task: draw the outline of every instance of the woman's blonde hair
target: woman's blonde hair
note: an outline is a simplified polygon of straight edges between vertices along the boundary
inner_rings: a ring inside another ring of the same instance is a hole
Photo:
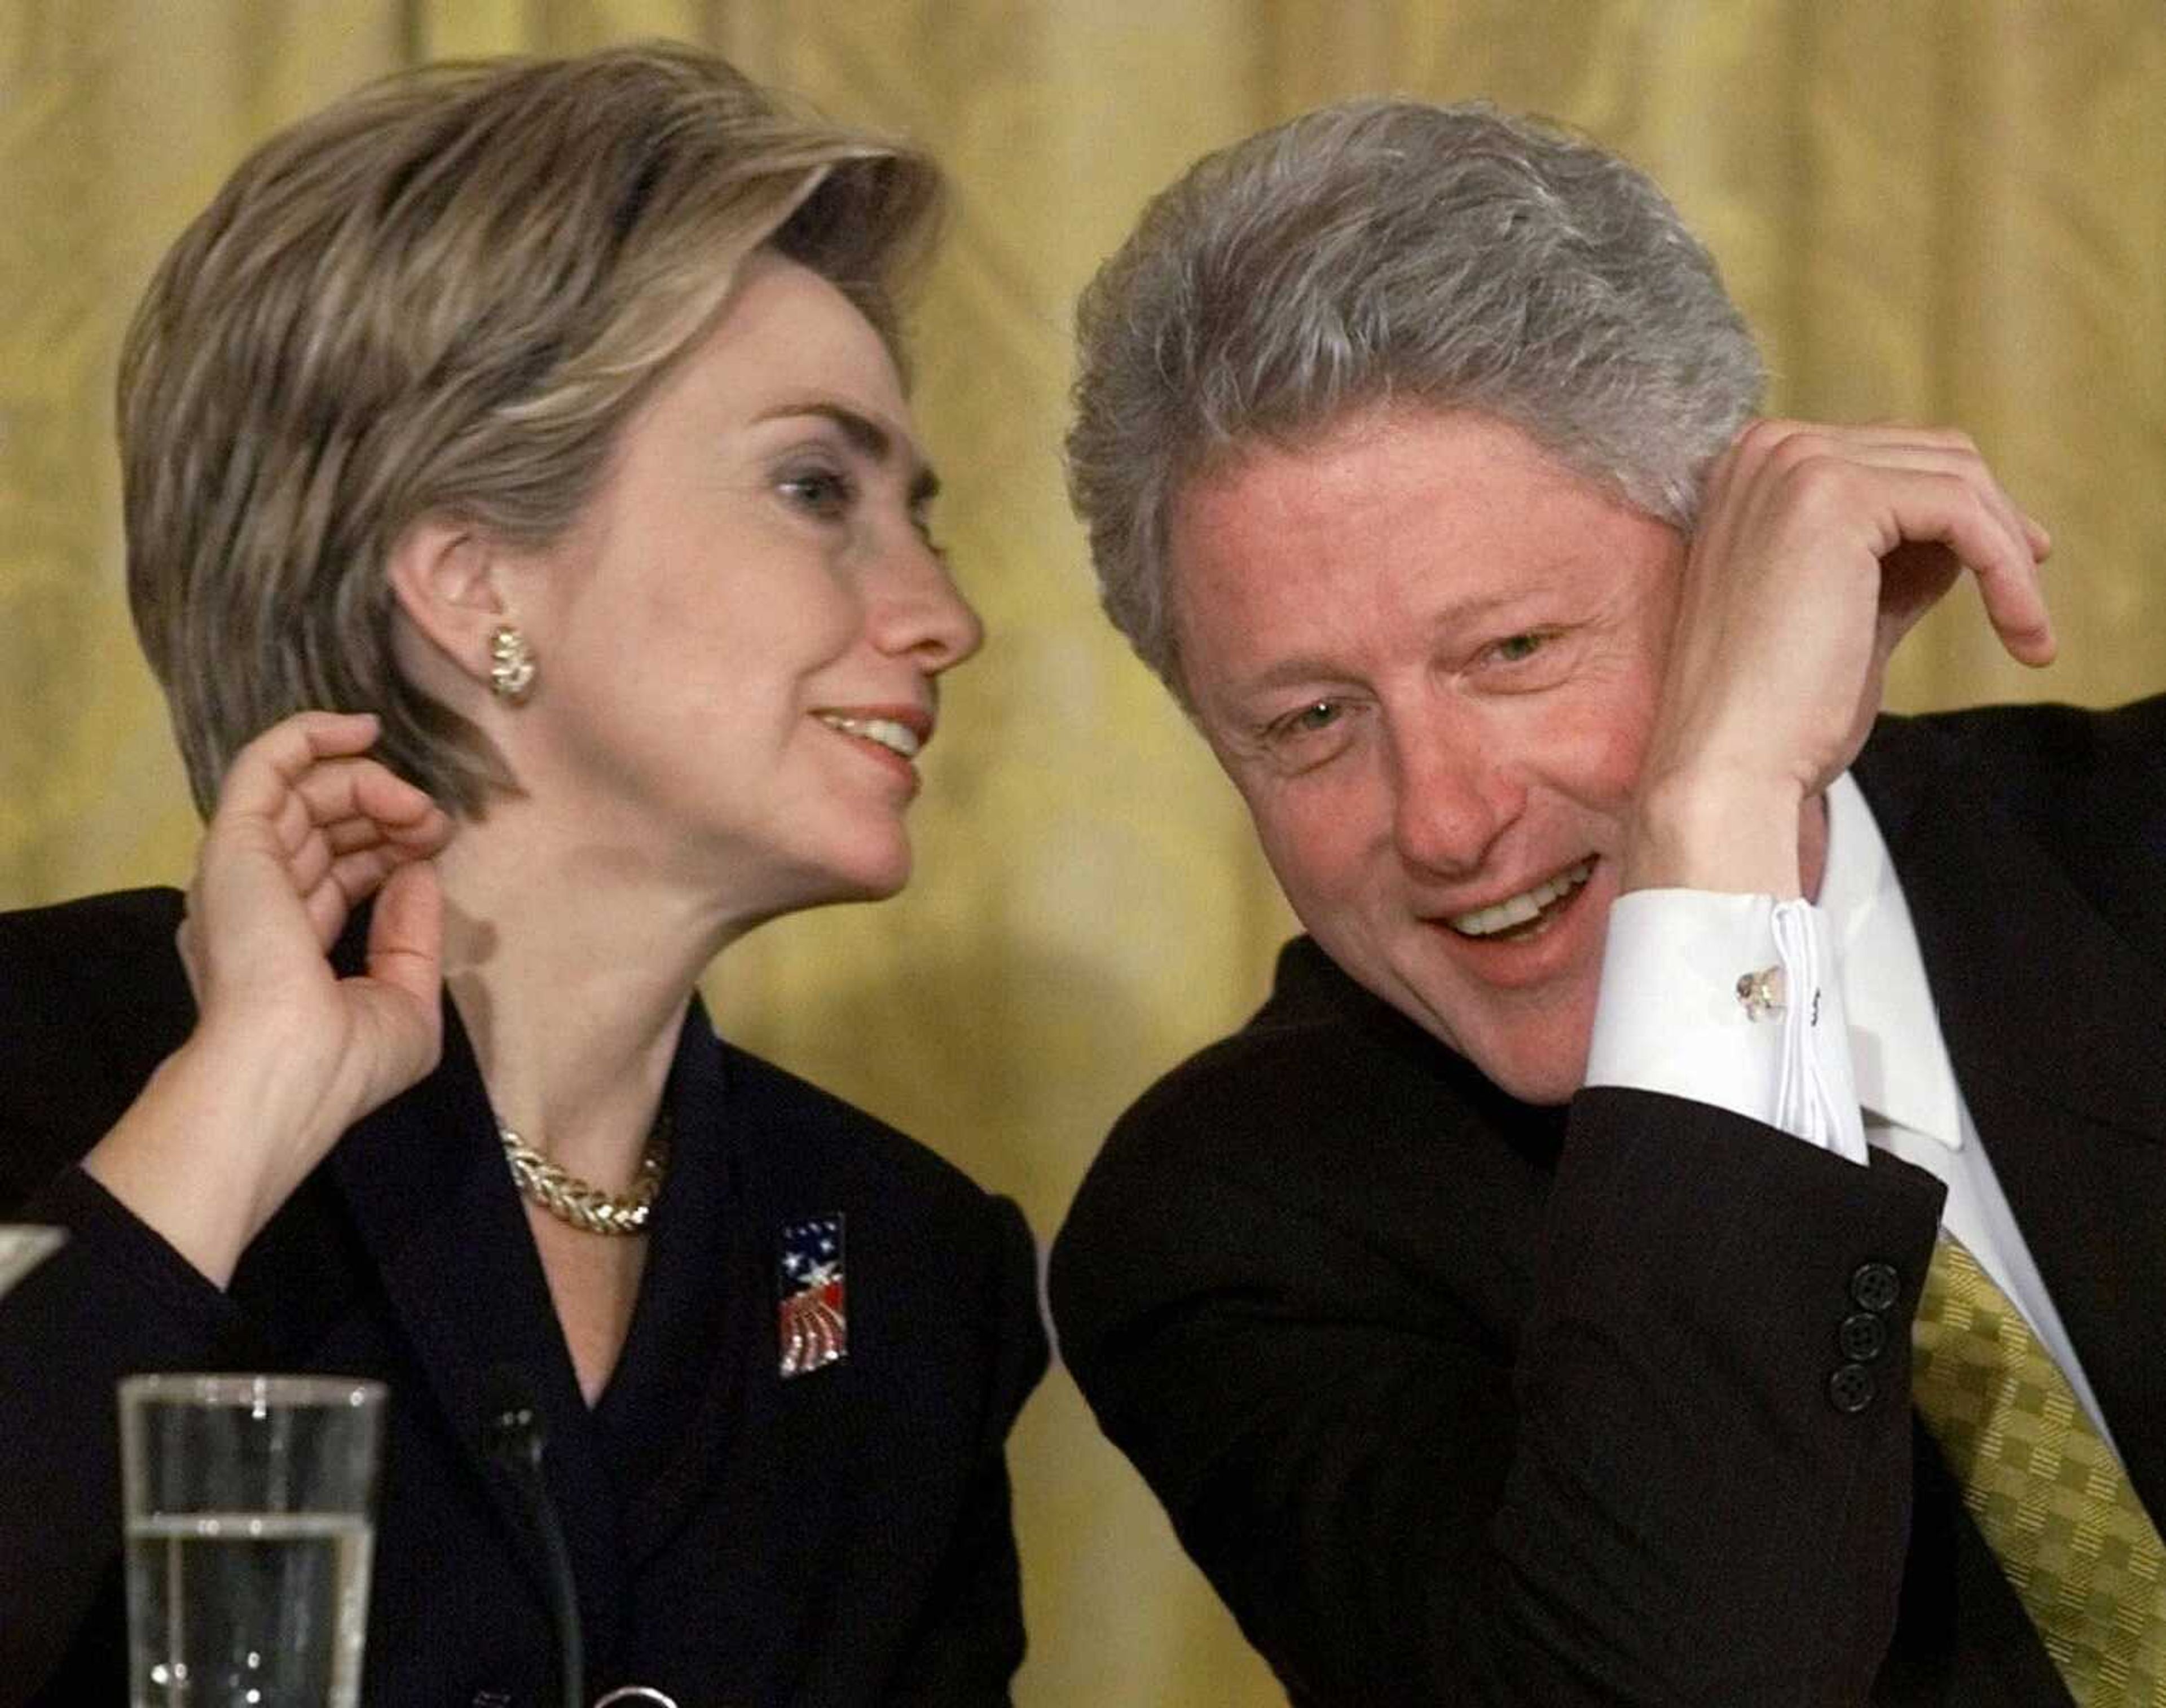
[[[129,588],[138,635],[166,692],[197,806],[208,815],[235,750],[277,719],[305,706],[378,713],[378,755],[457,812],[474,816],[509,776],[479,730],[404,680],[395,665],[387,560],[405,531],[426,516],[457,516],[515,547],[537,548],[562,536],[593,493],[626,419],[719,315],[742,257],[767,243],[842,288],[896,350],[893,284],[919,256],[940,197],[938,172],[922,154],[790,110],[719,59],[682,46],[647,44],[564,60],[505,60],[429,66],[369,86],[274,137],[245,161],[165,258],[129,327],[118,379]]]

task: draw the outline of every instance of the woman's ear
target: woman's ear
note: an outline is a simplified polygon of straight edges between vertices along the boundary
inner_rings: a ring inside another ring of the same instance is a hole
[[[426,643],[412,647],[405,661],[409,670],[439,672],[447,664],[462,676],[485,687],[491,680],[494,637],[514,621],[505,595],[501,555],[489,537],[470,523],[452,517],[431,516],[409,526],[395,547],[386,568],[390,587],[409,632],[409,641]]]

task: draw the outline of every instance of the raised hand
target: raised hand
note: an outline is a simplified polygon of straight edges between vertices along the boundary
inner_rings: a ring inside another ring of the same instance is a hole
[[[2005,649],[2026,664],[2049,663],[2056,646],[2037,572],[2050,539],[2004,492],[1968,438],[1958,433],[1901,426],[1843,428],[1764,420],[1749,426],[1715,466],[1684,572],[1661,705],[1650,740],[1624,878],[1627,888],[1665,885],[1791,895],[1800,893],[1799,825],[1817,796],[1856,756],[1880,706],[1887,663],[1901,638],[1968,569]]]
[[[305,712],[281,722],[235,755],[201,848],[178,946],[199,1004],[198,1028],[84,1164],[113,1192],[221,1286],[246,1245],[348,1126],[431,1070],[441,1048],[441,897],[430,859],[450,838],[452,822],[426,795],[365,755],[378,731],[372,716]],[[364,972],[340,979],[325,958],[354,907],[374,896]]]

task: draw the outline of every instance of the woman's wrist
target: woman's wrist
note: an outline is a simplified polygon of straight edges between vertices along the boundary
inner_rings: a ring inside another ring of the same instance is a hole
[[[282,1071],[272,1051],[229,1048],[220,1036],[201,1029],[156,1071],[135,1103],[85,1158],[82,1166],[104,1188],[221,1289],[227,1285],[242,1253],[335,1136],[317,1142],[315,1110],[293,1107],[293,1075]]]

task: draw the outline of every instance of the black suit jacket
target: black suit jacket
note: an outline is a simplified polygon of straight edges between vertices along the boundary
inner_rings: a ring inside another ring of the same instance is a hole
[[[1287,949],[1271,999],[1248,1027],[1169,1075],[1118,1124],[1080,1192],[1054,1253],[1051,1294],[1065,1356],[1106,1430],[1151,1482],[1183,1540],[1299,1703],[2065,1705],[2066,1695],[1908,1406],[1908,1333],[1942,1193],[1929,1177],[1885,1156],[1864,1170],[1751,1121],[1683,1100],[1617,1089],[1583,1091],[1566,1112],[1518,1105],[1302,939]],[[1857,767],[1904,886],[1958,1079],[2027,1240],[2152,1510],[2166,1504],[2166,699],[2104,716],[2047,708],[1883,722]],[[1872,1293],[1859,1271],[1884,1264],[1898,1280],[1859,1410],[1836,1404],[1839,1328]]]
[[[676,1138],[630,1337],[608,1389],[590,1415],[582,1400],[468,1048],[448,1003],[444,1062],[428,1079],[352,1129],[251,1246],[223,1295],[73,1166],[193,1024],[193,1007],[171,944],[178,897],[156,891],[0,917],[0,1216],[65,1223],[72,1241],[0,1305],[0,1704],[78,1705],[124,1699],[114,1380],[126,1371],[217,1367],[375,1375],[390,1384],[365,1695],[372,1705],[553,1702],[553,1655],[537,1548],[480,1448],[487,1371],[505,1362],[525,1372],[551,1425],[546,1475],[568,1532],[589,1649],[589,1692],[646,1682],[685,1704],[1003,1703],[1023,1645],[1003,1450],[1008,1427],[1044,1364],[1030,1239],[1015,1208],[861,1113],[716,1039],[695,1005],[668,1085]],[[776,1237],[785,1223],[843,1214],[850,1352],[843,1362],[785,1381],[778,1372]]]

